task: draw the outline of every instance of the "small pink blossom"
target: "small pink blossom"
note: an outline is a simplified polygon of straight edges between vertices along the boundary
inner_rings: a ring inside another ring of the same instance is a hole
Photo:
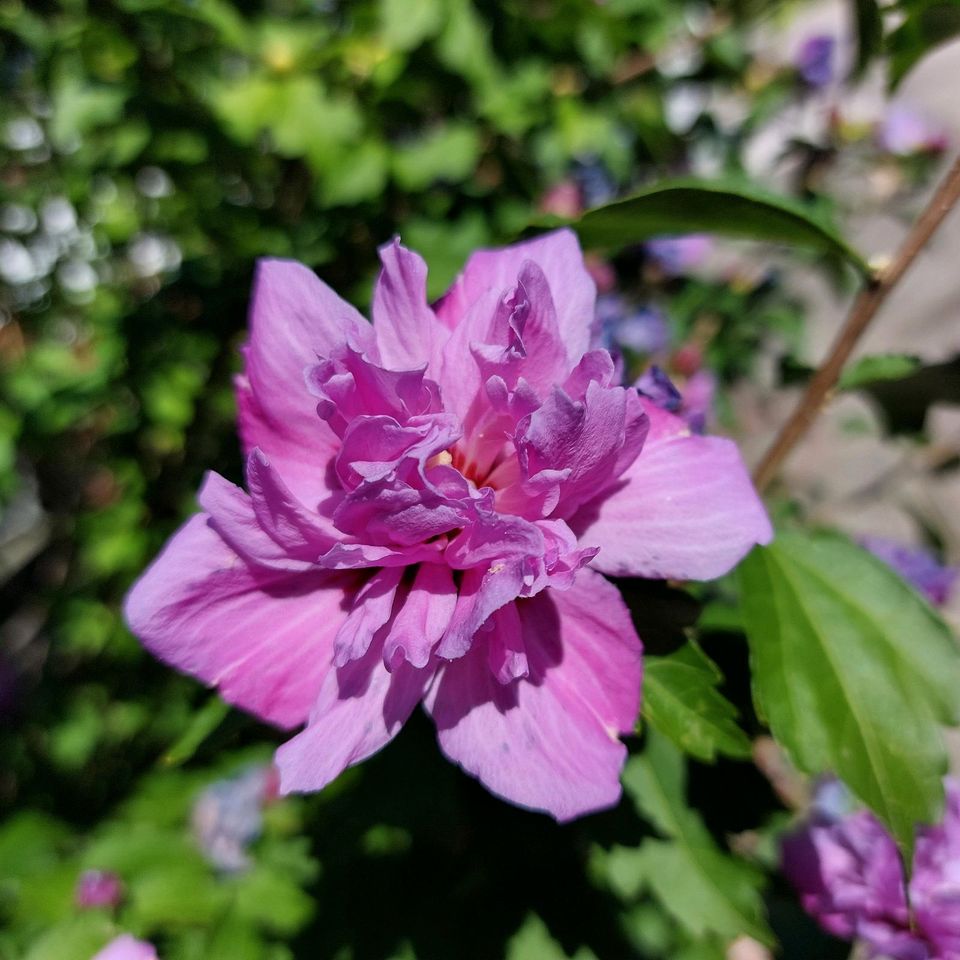
[[[123,888],[120,878],[112,871],[88,870],[82,873],[78,879],[74,894],[74,899],[77,906],[83,909],[105,907],[114,907],[118,905],[123,895]]]
[[[305,727],[277,751],[282,792],[317,790],[392,740],[418,702],[434,718],[442,751],[499,797],[565,820],[616,803],[626,751],[619,737],[634,730],[639,704],[642,647],[623,599],[602,574],[688,579],[719,577],[772,531],[736,448],[729,440],[692,435],[685,422],[615,382],[614,365],[606,350],[589,348],[596,293],[573,232],[562,230],[516,246],[475,252],[449,292],[433,307],[426,302],[426,263],[395,241],[381,248],[383,268],[374,290],[372,326],[299,263],[267,259],[259,265],[238,392],[240,433],[247,456],[246,491],[211,473],[199,493],[202,512],[189,519],[131,591],[124,608],[131,628],[157,657],[218,687],[224,698],[285,729]]]
[[[580,216],[584,209],[580,189],[574,181],[569,179],[560,181],[549,188],[542,196],[538,204],[540,212],[568,219],[574,219]]]
[[[91,960],[158,960],[155,948],[149,943],[139,940],[128,934],[121,934],[91,958]]]

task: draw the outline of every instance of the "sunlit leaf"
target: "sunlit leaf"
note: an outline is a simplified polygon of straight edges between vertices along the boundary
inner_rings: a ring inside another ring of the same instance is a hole
[[[861,256],[828,224],[815,212],[797,201],[771,194],[752,186],[693,180],[678,180],[649,187],[631,196],[589,211],[573,225],[586,247],[617,248],[638,243],[658,235],[704,232],[795,246],[844,259],[866,275],[870,269]]]
[[[756,700],[772,731],[800,769],[812,773],[833,771],[888,824],[902,846],[909,850],[916,824],[936,821],[942,804],[941,778],[947,768],[940,725],[957,722],[960,694],[960,660],[950,630],[928,604],[888,566],[837,534],[781,532],[771,546],[755,550],[739,568],[744,619],[750,646]]]
[[[724,677],[716,666],[692,640],[669,656],[647,656],[644,661],[643,716],[654,727],[669,738],[684,751],[702,760],[714,761],[719,753],[738,758],[749,757],[751,749],[749,739],[736,722],[737,709],[716,689]]]

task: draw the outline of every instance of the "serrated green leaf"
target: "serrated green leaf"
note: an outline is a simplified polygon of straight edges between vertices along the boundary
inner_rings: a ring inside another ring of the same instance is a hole
[[[554,940],[544,922],[534,914],[530,914],[520,929],[511,939],[507,947],[506,960],[569,960],[568,955],[558,943]],[[582,947],[574,955],[573,960],[596,960],[595,954],[586,947]]]
[[[773,733],[800,769],[812,773],[833,771],[885,821],[908,854],[916,825],[937,820],[942,804],[942,775],[947,770],[940,725],[957,722],[960,693],[960,658],[948,627],[905,581],[870,554],[835,533],[782,532],[769,547],[755,549],[739,568],[744,619],[750,646],[755,698]]]
[[[841,376],[838,384],[840,389],[848,390],[857,389],[868,384],[880,381],[897,380],[905,378],[920,368],[922,361],[916,356],[897,354],[887,354],[864,357],[850,366]]]
[[[641,242],[657,235],[705,232],[796,246],[840,257],[866,275],[871,271],[863,258],[829,225],[807,206],[791,199],[774,195],[750,185],[684,179],[659,184],[628,197],[586,212],[573,226],[586,247],[617,248]]]
[[[720,754],[738,758],[748,757],[751,751],[750,740],[736,722],[737,709],[717,691],[717,686],[723,679],[721,672],[692,640],[669,656],[648,656],[644,662],[643,717],[682,750],[700,759],[711,762]]]
[[[747,934],[764,943],[772,944],[773,936],[764,918],[760,891],[763,876],[748,864],[725,853],[718,848],[699,816],[686,805],[684,760],[682,756],[664,737],[650,736],[644,754],[629,761],[623,775],[624,786],[639,810],[666,839],[647,839],[635,853],[635,865],[644,883],[683,927],[696,937],[712,934],[728,939]]]

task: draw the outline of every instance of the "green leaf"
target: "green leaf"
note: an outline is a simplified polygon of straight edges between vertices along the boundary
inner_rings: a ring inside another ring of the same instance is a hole
[[[717,691],[717,686],[723,679],[722,673],[692,640],[669,656],[652,656],[645,658],[643,715],[652,726],[668,737],[676,746],[699,759],[711,762],[720,754],[738,758],[750,757],[750,741],[736,722],[737,709]]]
[[[840,389],[849,390],[856,389],[875,382],[903,379],[919,369],[922,362],[918,357],[899,354],[888,354],[865,357],[856,362],[843,372],[838,383]]]
[[[536,914],[529,914],[523,925],[511,939],[507,947],[506,960],[568,960],[568,955],[553,938],[543,921]],[[582,947],[574,955],[573,960],[596,960],[595,954],[586,947]]]
[[[394,175],[399,185],[405,190],[416,191],[422,190],[439,180],[454,182],[462,181],[473,173],[480,153],[479,135],[476,128],[468,124],[453,123],[430,130],[417,140],[396,147],[393,157]]]
[[[109,918],[100,911],[88,911],[77,916],[65,919],[49,929],[35,942],[24,956],[24,960],[87,960],[106,944],[117,932]]]
[[[887,37],[887,49],[889,56],[891,87],[896,87],[913,67],[932,49],[960,35],[960,2],[956,0],[913,0],[903,5],[907,14],[905,20]]]
[[[701,181],[689,179],[662,183],[625,198],[587,212],[573,225],[585,247],[621,247],[643,241],[658,235],[706,232],[796,246],[843,258],[866,276],[871,270],[859,254],[830,226],[806,206],[790,199],[773,195],[748,185]]]
[[[861,76],[869,65],[882,51],[884,35],[882,14],[876,0],[852,0],[856,35],[857,50],[853,76]]]
[[[810,773],[833,771],[886,822],[903,848],[909,852],[916,824],[936,821],[942,805],[942,776],[947,768],[940,725],[957,722],[960,691],[960,660],[949,628],[903,579],[867,552],[834,533],[781,532],[770,547],[755,549],[739,568],[744,619],[751,652],[755,698],[772,731],[799,768]]]
[[[186,731],[161,758],[161,763],[166,766],[173,767],[182,765],[192,758],[202,743],[216,730],[229,714],[230,706],[218,696],[214,695],[207,702],[193,717]]]
[[[716,845],[697,813],[687,807],[685,797],[685,771],[683,757],[664,737],[650,736],[644,754],[629,761],[623,775],[624,785],[639,810],[666,839],[646,839],[636,853],[635,865],[643,880],[668,912],[694,937],[713,934],[729,940],[746,933],[763,943],[772,944],[773,936],[764,918],[760,891],[762,876],[750,865],[722,852]]]
[[[443,22],[444,7],[440,0],[379,0],[382,37],[387,47],[392,50],[411,50],[420,45],[424,40],[438,32]]]

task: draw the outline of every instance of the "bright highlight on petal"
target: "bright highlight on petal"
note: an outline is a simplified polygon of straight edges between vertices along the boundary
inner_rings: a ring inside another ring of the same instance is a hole
[[[500,797],[564,820],[617,803],[625,749],[618,737],[633,730],[639,706],[642,648],[619,592],[596,572],[705,579],[723,574],[771,530],[734,445],[723,439],[691,436],[684,423],[615,382],[615,366],[605,350],[588,351],[596,292],[573,233],[560,230],[518,246],[476,253],[435,310],[426,301],[426,264],[396,240],[380,249],[383,270],[374,291],[372,327],[300,264],[266,260],[258,270],[244,374],[237,380],[240,430],[248,457],[246,491],[211,473],[200,494],[202,513],[188,521],[131,591],[125,609],[130,627],[158,657],[218,688],[226,699],[282,727],[306,726],[276,754],[283,791],[315,791],[389,742],[420,701],[434,718],[443,752]]]

